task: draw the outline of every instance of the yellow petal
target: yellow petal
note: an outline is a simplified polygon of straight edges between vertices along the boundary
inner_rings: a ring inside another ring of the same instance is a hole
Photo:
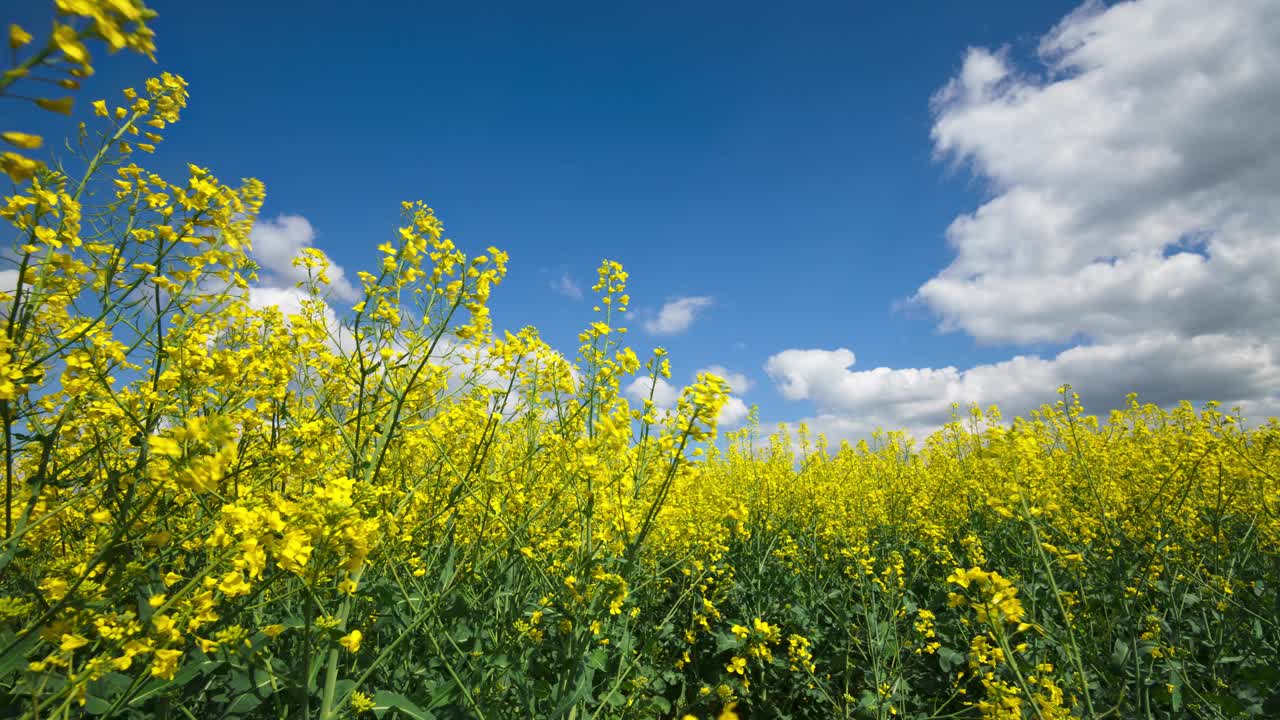
[[[9,27],[9,45],[11,49],[17,49],[30,43],[32,39],[32,35],[27,32],[17,24],[11,24]]]
[[[22,182],[32,177],[43,164],[13,152],[0,153],[0,171],[6,174],[15,182]]]
[[[9,144],[22,149],[32,150],[40,148],[43,144],[43,140],[41,136],[12,131],[8,132],[0,133],[0,137]]]
[[[68,59],[80,65],[85,65],[89,63],[90,57],[86,47],[80,40],[76,30],[69,25],[56,25],[52,40]]]
[[[70,115],[74,104],[74,99],[70,97],[57,98],[59,99],[37,98],[35,103],[43,109],[60,113],[66,115]]]

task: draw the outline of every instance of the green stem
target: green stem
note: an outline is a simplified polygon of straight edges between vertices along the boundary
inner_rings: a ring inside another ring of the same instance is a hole
[[[1033,544],[1043,565],[1053,593],[1055,601],[1062,617],[1071,650],[1071,658],[1078,674],[1088,713],[1091,718],[1096,714],[1092,702],[1088,679],[1085,673],[1080,651],[1070,619],[1062,600],[1061,593],[1057,584],[1051,565],[1041,544],[1036,524],[1033,518],[1025,495],[1020,496],[1024,515],[1030,528]]]
[[[328,651],[324,690],[323,688],[321,710],[318,720],[331,720],[336,714],[335,700],[338,671],[339,649],[334,647]],[[353,598],[349,595],[343,602],[338,614],[339,626],[346,630],[346,624],[351,612]],[[351,579],[358,585],[365,566],[362,567],[351,574]]]

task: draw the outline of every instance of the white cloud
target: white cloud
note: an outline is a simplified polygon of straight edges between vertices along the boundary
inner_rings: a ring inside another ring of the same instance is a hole
[[[575,300],[581,300],[584,295],[582,288],[566,271],[559,277],[549,283],[549,287],[558,293]]]
[[[938,154],[973,167],[995,194],[974,212],[956,218],[946,235],[958,254],[952,264],[921,287],[914,298],[938,313],[945,328],[963,330],[984,341],[1024,342],[1114,338],[1162,329],[1188,336],[1226,331],[1278,333],[1280,321],[1271,309],[1280,298],[1280,202],[1280,122],[1280,85],[1274,82],[1274,68],[1280,67],[1280,5],[1271,0],[1206,3],[1196,0],[1142,0],[1105,7],[1093,2],[1070,15],[1040,41],[1040,75],[1019,71],[1007,56],[971,48],[958,75],[934,97],[936,121],[931,134]]]
[[[264,287],[281,288],[292,288],[307,277],[306,269],[293,266],[292,261],[305,248],[313,247],[315,232],[309,221],[304,217],[296,215],[281,215],[274,219],[258,220],[251,233],[252,256],[267,273],[260,274],[260,285]],[[360,298],[360,291],[353,287],[345,275],[343,268],[330,260],[330,268],[327,274],[330,280],[330,291],[336,298],[347,301],[354,301]]]
[[[651,386],[653,391],[652,398],[655,407],[662,413],[668,413],[675,409],[682,390],[663,378],[657,378],[656,383],[647,376],[641,376],[633,379],[623,390],[623,394],[638,405],[649,399]],[[740,424],[748,416],[749,408],[741,398],[730,395],[717,417],[717,424],[723,430]]]
[[[670,410],[674,408],[679,397],[681,391],[668,381],[660,377],[655,381],[647,376],[640,376],[633,379],[622,391],[625,396],[637,403],[642,403],[649,398],[652,387],[652,397],[655,407],[661,410]]]
[[[650,334],[675,334],[687,330],[693,323],[698,312],[712,305],[712,298],[704,296],[691,296],[678,298],[663,305],[656,318],[646,321],[644,327]]]
[[[247,301],[250,307],[261,310],[272,306],[277,307],[287,322],[290,315],[303,314],[303,301],[309,298],[304,290],[294,287],[276,287],[253,285],[248,288]],[[330,304],[324,302],[321,312],[325,327],[329,333],[328,343],[331,349],[347,353],[353,352],[356,348],[354,339],[339,320],[336,312]]]
[[[748,392],[755,385],[745,374],[729,370],[722,365],[711,365],[697,371],[697,374],[706,373],[711,373],[725,380],[730,386],[731,392],[741,394]]]
[[[955,367],[852,370],[857,357],[851,350],[790,349],[770,357],[765,368],[786,399],[813,401],[818,411],[816,425],[836,429],[842,438],[865,435],[876,429],[906,429],[922,437],[949,420],[954,402],[965,408],[972,404],[999,405],[1005,416],[1022,415],[1057,399],[1056,388],[1071,383],[1087,405],[1115,406],[1129,392],[1138,392],[1140,400],[1168,406],[1185,399],[1198,403],[1219,399],[1228,407],[1239,405],[1249,418],[1280,412],[1280,354],[1275,345],[1226,335],[1206,335],[1188,339],[1165,333],[1144,335],[1121,342],[1073,347],[1047,359],[1034,355],[1020,355],[1008,360],[961,369]]]
[[[259,310],[274,306],[278,308],[284,317],[302,313],[302,303],[307,297],[306,293],[296,288],[285,288],[250,286],[248,293],[248,303],[250,307]]]
[[[1049,357],[1027,354],[964,369],[952,367],[852,370],[856,356],[848,350],[787,350],[771,357],[766,368],[785,396],[815,404],[814,423],[846,436],[876,427],[929,429],[949,418],[951,403],[999,404],[1007,417],[1056,399],[1055,386],[1071,382],[1093,412],[1117,406],[1129,390],[1164,406],[1183,399],[1238,404],[1254,421],[1280,411],[1280,217],[1280,86],[1273,79],[1280,62],[1280,3],[1268,0],[1205,3],[1198,0],[1138,0],[1107,5],[1092,1],[1069,15],[1042,38],[1030,68],[1004,50],[969,49],[959,73],[934,96],[932,139],[938,156],[973,172],[990,194],[977,208],[956,218],[945,233],[955,259],[918,289],[910,301],[935,312],[943,330],[964,332],[980,342],[1065,345],[1069,348]]]
[[[274,219],[258,219],[251,233],[252,257],[262,269],[257,282],[248,289],[248,301],[251,307],[261,309],[272,306],[278,307],[285,318],[302,312],[302,303],[307,297],[307,293],[295,284],[307,278],[306,268],[292,266],[292,261],[305,248],[313,247],[315,232],[309,221],[303,216],[283,214]],[[330,334],[330,345],[333,349],[351,353],[354,349],[354,341],[344,328],[332,306],[325,300],[322,311],[325,324]],[[329,293],[332,298],[348,301],[356,301],[362,295],[346,278],[343,268],[330,260],[330,267],[327,274],[330,280]]]
[[[717,417],[717,426],[721,429],[726,429],[738,425],[747,418],[749,412],[749,408],[742,399],[735,396],[730,396],[721,410]]]
[[[307,277],[305,268],[293,266],[292,261],[305,248],[313,247],[315,232],[309,221],[303,216],[282,214],[274,219],[258,219],[251,233],[252,257],[262,269],[257,282],[248,289],[248,304],[255,308],[278,307],[285,318],[302,312],[302,304],[308,293],[295,285]],[[322,310],[324,322],[330,333],[330,346],[336,350],[352,351],[354,345],[332,306],[326,301]],[[330,281],[329,291],[332,298],[354,302],[361,294],[347,281],[343,268],[331,262],[328,274]]]

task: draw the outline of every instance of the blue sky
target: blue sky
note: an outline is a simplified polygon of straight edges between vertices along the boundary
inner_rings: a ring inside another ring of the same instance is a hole
[[[1153,128],[1120,112],[1124,99],[1178,92],[1193,122],[1226,113],[1246,130],[1258,110],[1214,96],[1201,102],[1142,68],[1165,67],[1157,53],[1190,51],[1201,70],[1223,74],[1275,50],[1275,38],[1259,30],[1252,45],[1139,46],[1144,31],[1206,11],[1192,2],[1145,0],[1072,13],[1076,2],[994,0],[963,3],[328,3],[155,1],[158,64],[122,55],[101,63],[83,97],[106,95],[164,69],[189,80],[192,104],[151,165],[174,174],[188,161],[208,166],[223,179],[257,176],[269,189],[264,218],[302,216],[314,231],[313,242],[349,273],[371,266],[398,219],[398,201],[423,198],[438,210],[449,235],[469,250],[495,244],[511,253],[511,274],[493,300],[495,320],[503,327],[537,326],[552,343],[571,353],[591,306],[551,287],[566,279],[587,291],[602,257],[620,260],[632,276],[633,344],[641,355],[656,344],[669,348],[679,383],[711,364],[745,375],[753,386],[740,396],[769,422],[808,419],[834,435],[853,437],[882,422],[922,429],[938,422],[950,400],[1000,403],[1017,413],[1054,398],[1057,381],[1073,381],[1099,408],[1115,402],[1126,382],[1164,402],[1179,397],[1251,402],[1269,413],[1280,389],[1274,327],[1262,321],[1226,332],[1212,316],[1193,327],[1161,325],[1185,291],[1164,276],[1194,262],[1162,266],[1182,233],[1228,223],[1222,205],[1196,204],[1212,180],[1156,183],[1160,169],[1094,197],[1073,198],[1079,188],[1101,186],[1165,148],[1184,161],[1193,145],[1183,127]],[[710,298],[679,333],[645,332],[665,302]],[[1240,28],[1270,24],[1275,10],[1260,0],[1232,10]],[[1236,364],[1178,370],[1177,354],[1234,356]],[[1069,294],[1103,273],[1129,271],[1097,290],[1103,306]],[[1276,238],[1255,207],[1245,206],[1249,237]],[[1125,146],[1139,150],[1107,167],[1082,162]],[[1178,220],[1130,243],[1125,232],[1174,215]],[[1266,268],[1253,282],[1263,303],[1280,283]],[[1146,282],[1155,288],[1135,299],[1111,294]],[[1136,192],[1133,207],[1113,208],[1116,192]],[[1245,177],[1247,162],[1236,156],[1227,179]],[[1222,156],[1198,157],[1196,167],[1222,167]],[[1115,224],[1096,228],[1083,221],[1113,215]],[[972,214],[975,221],[947,236],[954,221]]]

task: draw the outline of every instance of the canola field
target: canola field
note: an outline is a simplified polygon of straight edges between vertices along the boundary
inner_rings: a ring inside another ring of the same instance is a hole
[[[636,377],[668,376],[662,350],[640,357],[625,342],[627,273],[614,261],[599,266],[597,307],[572,358],[545,344],[534,329],[496,334],[487,303],[507,271],[507,256],[495,247],[475,254],[452,242],[427,204],[403,203],[401,229],[376,250],[380,263],[357,276],[363,298],[351,308],[326,303],[327,259],[310,250],[296,260],[306,277],[296,308],[254,304],[250,232],[265,195],[258,181],[226,184],[199,165],[168,179],[146,169],[146,159],[188,104],[184,80],[166,73],[112,99],[86,102],[85,123],[64,166],[39,162],[40,136],[8,130],[0,167],[12,182],[0,205],[17,280],[0,295],[0,420],[5,458],[3,542],[0,546],[0,717],[23,718],[870,718],[1220,718],[1280,716],[1280,424],[1249,422],[1214,405],[1161,409],[1136,399],[1104,419],[1088,415],[1071,389],[1029,417],[1002,419],[996,409],[957,409],[956,421],[920,444],[891,431],[866,444],[833,446],[801,428],[716,430],[714,420],[729,391],[722,379],[702,375],[671,412],[627,400],[619,389]],[[57,25],[46,38],[13,25],[0,93],[22,99],[35,72],[58,76],[68,95],[91,70],[89,46],[152,53],[150,12],[133,0],[58,0]],[[73,112],[71,97],[33,100],[50,112]]]

